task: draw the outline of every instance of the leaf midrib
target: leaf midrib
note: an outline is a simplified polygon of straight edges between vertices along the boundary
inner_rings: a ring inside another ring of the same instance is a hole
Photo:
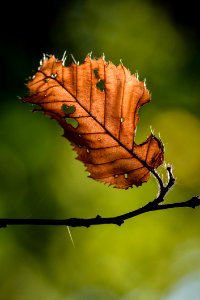
[[[131,154],[133,158],[135,158],[145,167],[152,173],[154,174],[155,170],[155,169],[150,167],[146,162],[141,159],[133,152],[129,149],[118,139],[109,131],[106,127],[91,114],[91,112],[86,109],[80,102],[77,97],[73,95],[61,82],[56,79],[58,78],[52,78],[51,76],[47,76],[45,73],[40,70],[38,72],[42,73],[43,74],[45,78],[49,78],[52,80],[56,81],[67,93],[71,95],[78,104],[87,112],[89,116],[95,120],[106,132],[109,136],[110,136],[124,149],[130,154]],[[54,103],[62,103],[62,101],[58,100],[60,101],[54,101]],[[42,104],[48,103],[48,102],[41,102],[39,103]],[[105,86],[105,90],[103,92],[105,93],[106,88]],[[49,102],[49,103],[51,103],[53,102]],[[147,154],[148,156],[148,151]],[[63,71],[63,68],[62,69]],[[76,85],[77,87],[77,84]],[[135,146],[135,143],[134,144]]]

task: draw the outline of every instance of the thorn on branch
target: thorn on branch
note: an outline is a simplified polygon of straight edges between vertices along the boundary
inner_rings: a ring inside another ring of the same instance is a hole
[[[100,219],[101,217],[102,216],[98,215],[97,214],[96,219]]]
[[[189,201],[188,199],[188,206],[189,206],[194,209],[198,206],[200,205],[200,196],[196,196],[192,197]]]

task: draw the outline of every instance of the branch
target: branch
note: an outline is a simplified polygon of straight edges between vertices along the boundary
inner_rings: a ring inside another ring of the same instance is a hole
[[[172,167],[170,165],[165,169],[167,170],[168,180],[167,184],[165,185],[164,185],[162,180],[156,170],[153,170],[152,173],[157,180],[159,185],[159,192],[157,198],[153,201],[158,204],[164,201],[164,198],[165,196],[170,190],[175,183],[175,178],[172,171]]]
[[[187,201],[168,204],[163,204],[164,198],[169,191],[175,183],[175,179],[173,175],[171,166],[167,166],[168,177],[168,181],[166,185],[164,185],[163,181],[155,170],[152,171],[152,173],[158,181],[159,187],[159,191],[158,195],[156,199],[148,203],[144,206],[140,208],[135,210],[115,217],[105,218],[98,215],[94,218],[85,219],[81,218],[57,219],[24,219],[0,218],[0,227],[6,227],[10,225],[45,225],[60,226],[83,227],[89,227],[93,225],[112,224],[118,225],[118,226],[122,225],[125,221],[129,219],[148,212],[167,209],[185,207],[194,208],[200,205],[200,196],[195,196],[188,200]]]
[[[81,218],[57,219],[8,219],[4,218],[0,219],[0,227],[6,227],[9,225],[47,225],[60,226],[83,227],[89,227],[93,225],[112,224],[118,225],[122,225],[125,221],[129,219],[148,212],[167,209],[174,208],[185,207],[194,208],[200,205],[200,196],[196,196],[188,200],[183,202],[168,204],[160,204],[155,201],[150,202],[144,206],[131,212],[114,217],[106,218],[102,217],[98,215],[94,218],[85,219]]]

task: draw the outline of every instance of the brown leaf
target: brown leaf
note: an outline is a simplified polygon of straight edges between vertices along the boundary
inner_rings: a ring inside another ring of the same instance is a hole
[[[57,120],[64,130],[64,135],[72,144],[78,155],[77,159],[83,162],[87,168],[91,178],[113,185],[117,188],[126,189],[134,185],[138,186],[147,181],[151,171],[159,166],[163,161],[163,156],[164,150],[161,141],[151,134],[145,142],[137,146],[134,141],[138,119],[138,110],[141,106],[150,101],[150,96],[148,91],[145,86],[144,82],[140,82],[135,75],[131,75],[129,71],[121,63],[117,67],[110,62],[108,64],[102,57],[98,59],[92,59],[88,55],[83,64],[79,65],[75,63],[65,67],[62,60],[57,60],[52,54],[49,58],[45,57],[40,68],[35,75],[33,80],[29,81],[28,88],[30,92],[29,96],[23,98],[23,101],[40,105],[42,111],[47,115]]]

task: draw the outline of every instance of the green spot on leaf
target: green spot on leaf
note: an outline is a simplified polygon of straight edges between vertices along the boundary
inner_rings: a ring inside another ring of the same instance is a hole
[[[105,87],[105,81],[103,80],[99,80],[96,85],[96,86],[99,90],[104,91]]]
[[[66,117],[65,119],[67,124],[71,125],[73,128],[77,128],[78,126],[78,122],[75,120],[77,119],[71,118]]]
[[[98,69],[94,69],[93,71],[96,78],[97,79],[99,79],[100,78],[98,73]]]
[[[62,111],[66,114],[70,114],[75,112],[75,106],[68,106],[65,104],[63,104],[62,107]]]
[[[65,104],[62,105],[62,111],[67,115],[64,117],[65,119],[67,124],[71,125],[73,128],[77,128],[78,126],[78,121],[77,123],[76,119],[72,118],[71,119],[68,115],[74,113],[76,108],[74,107],[76,106],[68,106]]]
[[[101,79],[100,80],[99,72],[98,74],[99,70],[97,68],[93,70],[94,74],[96,78],[97,80],[98,78],[98,83],[97,81],[96,86],[99,90],[104,91],[105,87],[105,81]]]

